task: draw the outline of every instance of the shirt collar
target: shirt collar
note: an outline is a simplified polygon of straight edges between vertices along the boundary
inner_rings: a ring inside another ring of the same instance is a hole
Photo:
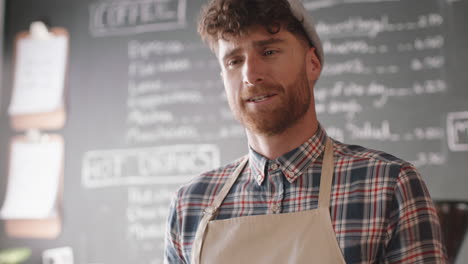
[[[324,150],[327,136],[326,132],[322,128],[319,123],[317,131],[312,137],[298,147],[290,151],[274,160],[270,160],[258,153],[250,147],[249,150],[249,163],[251,174],[260,186],[262,184],[267,174],[266,173],[268,170],[267,166],[271,164],[277,164],[286,178],[290,183],[294,182],[298,177],[302,175],[307,168],[321,155]]]

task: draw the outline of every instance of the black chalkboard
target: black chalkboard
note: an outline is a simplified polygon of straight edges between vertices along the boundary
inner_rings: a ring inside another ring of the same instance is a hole
[[[169,199],[176,188],[200,172],[223,164],[248,152],[243,129],[232,117],[227,105],[216,59],[201,42],[196,32],[196,19],[204,0],[166,0],[124,1],[108,0],[58,1],[6,0],[4,70],[1,94],[0,139],[0,183],[4,194],[9,140],[16,133],[9,129],[7,111],[11,95],[13,39],[17,32],[27,30],[32,21],[41,19],[53,26],[65,27],[70,32],[70,61],[67,85],[67,127],[57,132],[65,138],[65,180],[63,214],[64,224],[62,234],[56,240],[35,240],[13,239],[0,232],[0,248],[24,246],[34,249],[30,263],[40,263],[42,250],[70,245],[73,249],[76,263],[85,264],[162,264],[163,235]],[[326,57],[322,76],[315,89],[319,119],[330,135],[339,140],[386,151],[414,163],[421,171],[434,199],[467,200],[468,174],[468,90],[464,88],[468,80],[465,64],[468,60],[468,36],[466,32],[468,5],[467,1],[447,0],[305,0],[305,5],[315,18],[324,45]]]

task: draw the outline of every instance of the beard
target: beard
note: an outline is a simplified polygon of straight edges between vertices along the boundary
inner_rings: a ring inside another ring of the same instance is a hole
[[[229,101],[229,104],[235,118],[246,128],[252,132],[268,136],[278,135],[298,122],[307,112],[311,103],[311,92],[306,75],[305,69],[297,75],[294,82],[290,85],[286,87],[278,84],[266,83],[252,87],[244,88],[242,93],[235,103]],[[259,109],[252,110],[247,107],[245,99],[259,93],[275,93],[278,98],[273,98],[280,101],[275,103],[274,106],[263,107]]]

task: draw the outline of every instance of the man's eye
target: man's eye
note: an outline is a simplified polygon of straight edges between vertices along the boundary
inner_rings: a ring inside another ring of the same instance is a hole
[[[229,66],[234,66],[240,62],[240,60],[236,59],[232,59],[234,60],[229,60],[227,64]]]
[[[266,56],[269,56],[274,54],[277,52],[274,50],[268,50],[264,52],[265,57]]]

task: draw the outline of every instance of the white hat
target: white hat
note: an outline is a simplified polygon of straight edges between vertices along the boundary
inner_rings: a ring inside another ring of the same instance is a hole
[[[316,31],[314,23],[311,15],[307,11],[304,7],[300,0],[288,0],[291,7],[291,10],[294,16],[300,21],[302,21],[302,24],[307,34],[312,45],[315,47],[318,58],[323,67],[324,61],[324,55],[322,46],[321,41]]]

